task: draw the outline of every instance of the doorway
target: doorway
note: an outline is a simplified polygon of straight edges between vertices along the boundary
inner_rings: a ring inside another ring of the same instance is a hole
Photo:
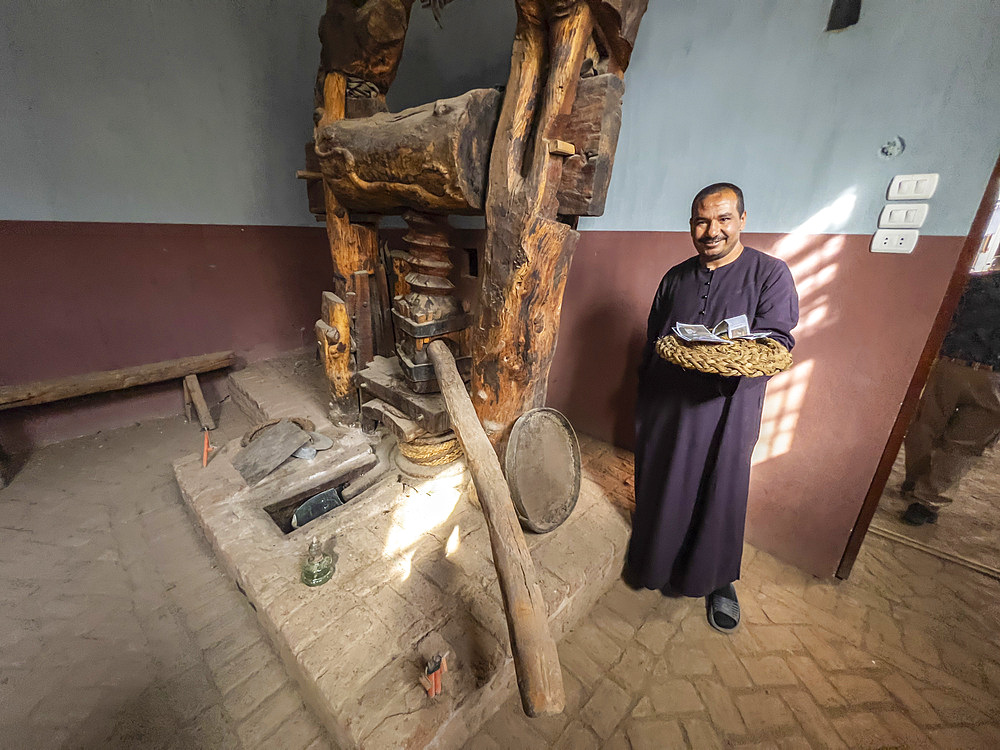
[[[912,499],[902,496],[900,490],[903,479],[903,438],[916,412],[922,391],[949,330],[953,316],[972,273],[982,273],[994,263],[1000,243],[1000,158],[995,164],[978,210],[958,259],[941,306],[910,383],[836,574],[841,580],[848,577],[868,530],[896,539],[941,557],[965,564],[1000,578],[1000,541],[996,533],[1000,528],[1000,503],[1000,460],[996,445],[987,451],[963,480],[949,494],[963,498],[962,504],[964,520],[947,520],[947,528],[942,524],[925,524],[908,530],[920,533],[907,534],[900,517]],[[973,517],[986,503],[992,507],[988,518]],[[978,497],[970,507],[962,492]],[[967,540],[958,530],[963,528],[974,536]]]

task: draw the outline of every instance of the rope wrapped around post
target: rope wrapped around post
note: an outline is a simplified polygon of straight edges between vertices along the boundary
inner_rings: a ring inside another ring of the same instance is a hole
[[[671,334],[658,339],[655,347],[658,355],[666,361],[684,368],[712,374],[727,376],[761,377],[774,375],[790,368],[793,362],[791,353],[781,343],[769,338],[755,340],[743,339],[732,340],[724,344],[712,344],[686,343]]]

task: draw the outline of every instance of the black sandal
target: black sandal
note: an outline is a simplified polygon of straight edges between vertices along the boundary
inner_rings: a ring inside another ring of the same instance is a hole
[[[936,523],[938,515],[936,510],[919,502],[912,502],[901,516],[903,522],[913,526],[919,526],[927,523],[932,524]]]
[[[729,584],[712,592],[706,599],[708,621],[713,628],[724,633],[731,633],[738,627],[740,620],[740,609],[734,585]]]

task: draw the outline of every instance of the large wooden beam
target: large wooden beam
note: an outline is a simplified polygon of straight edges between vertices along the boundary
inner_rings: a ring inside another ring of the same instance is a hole
[[[504,605],[518,685],[525,713],[532,717],[562,712],[565,704],[565,694],[556,645],[549,630],[545,603],[538,585],[534,568],[497,456],[480,423],[450,350],[445,342],[437,340],[430,343],[428,350],[450,416],[452,428],[463,448],[489,532],[492,551]]]
[[[0,410],[46,403],[90,394],[120,390],[136,386],[183,378],[190,374],[213,371],[231,366],[237,360],[233,351],[224,351],[132,367],[67,377],[14,386],[0,386]]]
[[[383,113],[359,120],[344,119],[326,122],[316,130],[316,151],[326,183],[343,206],[355,211],[397,213],[409,208],[442,213],[481,213],[483,209],[487,167],[501,99],[500,93],[493,89],[476,89],[456,97],[434,102],[397,113]]]
[[[408,209],[444,213],[472,214],[483,213],[491,147],[501,107],[501,94],[493,89],[482,89],[392,114],[377,114],[366,119],[329,121],[317,131],[314,162],[340,204],[355,212],[401,213]],[[564,162],[558,192],[558,214],[597,216],[603,213],[621,121],[621,101],[625,86],[620,76],[605,74],[581,79],[570,114],[560,122],[561,139],[573,145],[573,152]]]
[[[527,410],[544,405],[550,367],[555,348],[566,277],[578,237],[573,217],[560,216],[559,191],[567,158],[549,146],[554,139],[567,140],[568,127],[581,76],[583,59],[592,60],[595,34],[607,44],[609,35],[632,45],[646,0],[517,0],[518,17],[509,78],[491,159],[486,213],[487,233],[477,318],[473,326],[472,393],[476,409],[498,453],[503,453],[513,422]],[[620,75],[628,61],[622,49],[614,66],[603,57],[598,68]],[[581,196],[580,206],[594,198]]]

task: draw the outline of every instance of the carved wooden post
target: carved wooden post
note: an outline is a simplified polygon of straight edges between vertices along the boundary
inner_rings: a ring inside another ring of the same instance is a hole
[[[477,320],[473,326],[472,400],[494,447],[502,454],[513,422],[526,410],[544,405],[548,376],[557,338],[565,280],[578,237],[575,217],[560,217],[558,199],[565,149],[554,141],[563,139],[586,54],[595,36],[618,72],[624,69],[647,0],[518,0],[516,31],[509,78],[491,157],[486,209],[487,235]]]
[[[319,33],[323,44],[317,84],[316,135],[329,125],[348,116],[348,89],[354,99],[378,100],[355,109],[361,116],[384,108],[385,91],[393,80],[402,50],[413,0],[371,0],[360,4],[351,0],[328,0],[326,13],[321,20]],[[334,270],[334,292],[356,316],[349,331],[334,327],[336,334],[329,332],[332,320],[321,320],[317,325],[317,338],[324,355],[326,370],[331,383],[331,396],[343,412],[355,413],[358,406],[351,368],[352,336],[365,335],[353,348],[360,358],[357,364],[361,368],[368,363],[363,360],[373,348],[372,315],[380,322],[384,317],[382,307],[390,302],[379,294],[377,226],[373,223],[352,223],[347,211],[324,180],[326,224]],[[381,353],[385,353],[385,336],[379,336]],[[359,305],[349,304],[360,296],[364,301]],[[369,316],[360,321],[356,315]]]
[[[473,361],[472,396],[481,420],[494,446],[502,449],[514,421],[527,409],[544,405],[549,369],[555,346],[566,274],[579,233],[557,218],[557,192],[564,157],[548,153],[549,141],[560,137],[559,117],[570,113],[585,51],[593,29],[593,17],[587,3],[539,3],[518,1],[518,18],[509,79],[491,157],[486,212],[487,232],[477,324],[473,326]]]

